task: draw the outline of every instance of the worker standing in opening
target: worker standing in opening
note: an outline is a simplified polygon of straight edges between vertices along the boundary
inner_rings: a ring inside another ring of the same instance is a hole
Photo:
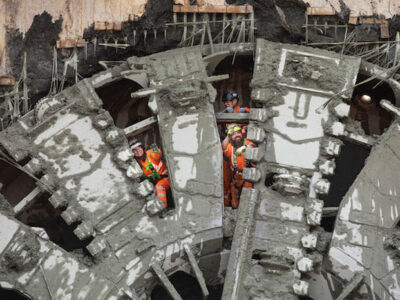
[[[248,113],[250,112],[250,108],[246,107],[240,107],[238,104],[239,99],[239,95],[234,91],[230,90],[223,92],[222,102],[223,100],[225,109],[224,107],[223,113]]]
[[[243,107],[243,108],[238,105],[239,99],[239,94],[232,90],[227,90],[229,91],[224,91],[223,95],[222,100],[224,104],[224,108],[223,113],[249,113],[250,109],[247,107]],[[229,206],[231,202],[230,197],[230,192],[229,194],[230,189],[231,177],[232,176],[231,172],[231,168],[228,161],[224,159],[223,163],[224,183],[224,193],[225,197],[224,201],[226,206]],[[247,126],[242,126],[242,132],[244,137],[248,136],[247,135]],[[222,125],[223,131],[227,131],[228,125]],[[223,136],[223,133],[220,134]],[[242,125],[238,124],[240,126]]]
[[[253,184],[244,180],[243,181],[242,173],[244,168],[252,166],[250,162],[246,161],[244,157],[244,153],[248,147],[256,147],[256,145],[250,141],[244,139],[241,126],[232,123],[228,128],[228,133],[222,144],[224,159],[230,166],[230,171],[228,174],[224,172],[224,204],[227,206],[231,205],[235,209],[239,207],[240,197],[243,188],[252,188]],[[229,182],[229,185],[225,186],[225,182]]]
[[[156,195],[164,204],[167,208],[167,193],[170,188],[170,183],[168,177],[168,173],[166,163],[161,159],[162,155],[162,151],[154,144],[150,149],[146,151],[142,145],[138,140],[135,139],[129,142],[130,147],[133,152],[135,158],[141,166],[144,174],[145,179],[150,181],[154,186],[156,190]]]

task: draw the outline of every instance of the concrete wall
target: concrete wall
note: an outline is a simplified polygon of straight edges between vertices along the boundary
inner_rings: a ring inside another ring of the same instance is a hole
[[[382,0],[342,0],[344,1],[336,0],[304,0],[302,1],[308,4],[312,7],[316,7],[333,8],[337,12],[341,12],[341,2],[344,2],[351,11],[351,16],[372,16],[374,15],[383,16],[387,19],[392,17],[400,12],[400,1]]]
[[[144,12],[148,0],[76,0],[72,1],[60,0],[34,0],[30,1],[22,0],[0,0],[0,76],[11,75],[11,70],[10,61],[7,54],[6,35],[8,29],[18,29],[23,35],[27,32],[32,24],[34,17],[46,11],[53,17],[53,21],[58,20],[61,16],[63,20],[60,36],[60,40],[75,39],[81,38],[84,30],[97,21],[102,22],[122,22],[130,20],[130,15],[142,16]],[[386,18],[391,18],[400,12],[400,3],[397,1],[385,0],[342,0],[352,11],[351,15],[360,16],[382,15]],[[339,0],[302,0],[312,7],[321,7],[340,12],[341,9]],[[226,5],[225,0],[198,0],[198,5]],[[174,0],[174,4],[188,4],[189,0]]]
[[[34,17],[46,11],[52,16],[54,21],[61,17],[63,18],[62,31],[60,34],[60,39],[76,39],[82,37],[84,30],[97,21],[108,22],[121,22],[128,21],[130,15],[135,15],[140,16],[144,13],[147,0],[76,0],[72,1],[58,0],[33,0],[29,1],[23,0],[0,0],[0,75],[7,75],[10,71],[10,66],[6,55],[7,51],[6,38],[7,29],[16,29],[25,34],[32,25]]]

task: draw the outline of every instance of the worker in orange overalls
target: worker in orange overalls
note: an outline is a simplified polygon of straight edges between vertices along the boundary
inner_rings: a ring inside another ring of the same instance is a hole
[[[239,207],[240,197],[243,188],[252,188],[253,184],[242,179],[242,173],[244,168],[252,166],[252,164],[245,160],[244,153],[248,147],[256,147],[256,145],[250,141],[244,139],[242,127],[236,124],[231,124],[228,128],[228,133],[225,139],[223,140],[222,145],[224,159],[231,169],[229,173],[224,173],[224,204],[227,206],[231,205],[235,209]],[[229,182],[229,185],[225,186],[225,182]]]
[[[238,104],[239,96],[236,92],[232,90],[227,90],[229,91],[224,91],[222,99],[224,103],[224,107],[223,113],[249,113],[251,108],[245,107],[241,108]],[[226,206],[229,206],[231,202],[230,197],[230,192],[229,194],[230,189],[231,175],[231,169],[230,165],[228,161],[224,159],[223,163],[224,183],[224,202]],[[247,126],[241,126],[241,124],[236,124],[242,127],[242,132],[245,137],[247,133]],[[224,125],[223,127],[227,132],[227,127],[230,125]]]
[[[147,152],[139,141],[134,139],[129,143],[130,147],[133,152],[135,158],[141,166],[146,180],[149,180],[154,186],[156,190],[156,195],[164,204],[167,208],[167,192],[170,188],[170,183],[168,177],[168,173],[166,163],[161,159],[162,155],[162,151],[154,144]]]

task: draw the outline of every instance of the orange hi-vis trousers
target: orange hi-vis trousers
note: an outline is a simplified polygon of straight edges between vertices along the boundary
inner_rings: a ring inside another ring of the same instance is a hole
[[[226,161],[225,157],[224,156],[223,163],[223,175],[224,195],[224,205],[226,206],[230,206],[231,204],[231,195],[230,190],[231,190],[230,186],[232,175],[232,171],[229,164],[229,161]]]
[[[237,209],[239,206],[241,193],[243,188],[253,188],[253,184],[242,179],[242,173],[236,173],[233,178],[233,179],[230,183],[231,204],[233,209]]]
[[[155,183],[154,186],[156,190],[156,194],[159,199],[164,203],[165,207],[167,207],[167,192],[170,188],[170,183],[167,177],[163,178],[162,178]]]

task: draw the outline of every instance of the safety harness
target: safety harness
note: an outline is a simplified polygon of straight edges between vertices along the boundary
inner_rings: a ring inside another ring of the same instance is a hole
[[[147,165],[146,168],[147,172],[149,170],[151,170],[152,174],[151,176],[145,175],[146,179],[151,182],[153,182],[159,179],[164,178],[169,176],[167,175],[160,175],[155,169],[153,165],[148,159],[146,156]]]

